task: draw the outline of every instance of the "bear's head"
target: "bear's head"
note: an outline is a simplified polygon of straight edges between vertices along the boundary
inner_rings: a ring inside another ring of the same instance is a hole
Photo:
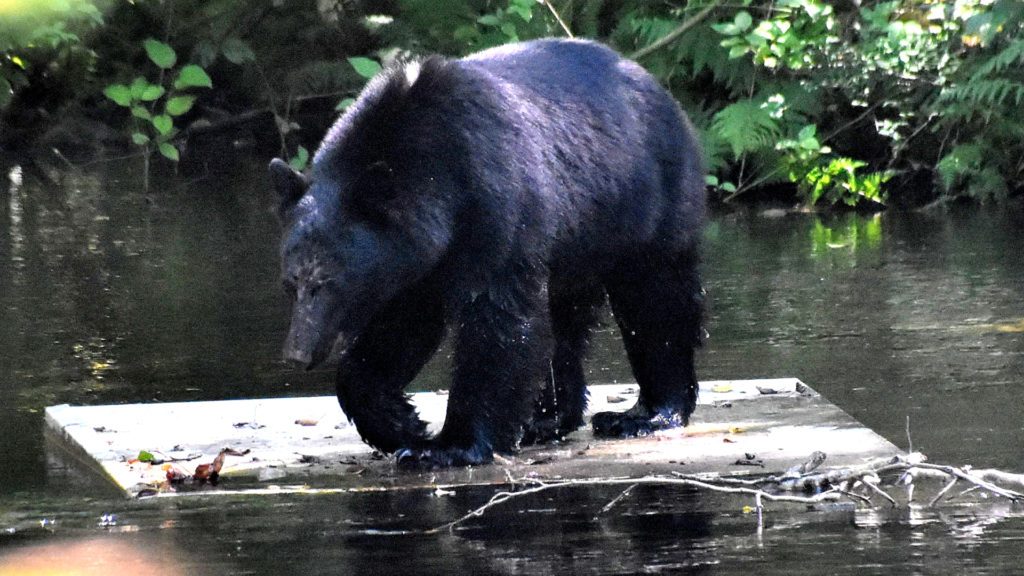
[[[350,344],[388,301],[430,273],[442,257],[449,243],[451,225],[444,206],[433,202],[434,194],[411,190],[395,180],[393,172],[382,162],[365,163],[357,168],[338,169],[337,163],[318,168],[315,161],[311,177],[296,171],[276,158],[269,167],[278,196],[278,216],[283,226],[281,283],[293,302],[291,325],[283,350],[285,359],[313,368]]]

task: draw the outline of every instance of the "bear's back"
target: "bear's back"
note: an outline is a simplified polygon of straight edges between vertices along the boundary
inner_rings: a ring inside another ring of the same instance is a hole
[[[469,56],[457,61],[460,66],[485,73],[530,93],[541,99],[556,102],[583,102],[598,106],[618,102],[617,94],[626,89],[655,95],[655,99],[670,98],[650,75],[637,64],[625,59],[608,47],[588,40],[564,39],[544,39],[495,47]]]

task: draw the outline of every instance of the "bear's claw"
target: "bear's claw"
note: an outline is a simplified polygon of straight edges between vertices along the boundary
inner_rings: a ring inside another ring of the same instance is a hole
[[[407,470],[433,470],[443,468],[485,464],[493,461],[493,454],[489,451],[485,451],[475,448],[466,450],[450,447],[432,447],[430,448],[406,448],[399,450],[395,453],[396,463],[399,468]]]
[[[602,412],[594,414],[592,418],[592,425],[595,436],[609,438],[625,438],[645,436],[658,430],[673,428],[687,425],[682,416],[679,412],[659,413],[651,415],[639,414],[631,410],[624,412]]]

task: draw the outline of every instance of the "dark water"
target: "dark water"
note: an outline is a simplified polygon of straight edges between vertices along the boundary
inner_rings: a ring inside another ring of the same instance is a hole
[[[332,393],[330,372],[296,373],[277,361],[287,321],[287,304],[276,288],[276,232],[263,167],[256,164],[202,179],[164,178],[145,195],[132,165],[111,165],[54,180],[9,164],[0,168],[0,574],[28,574],[34,562],[64,563],[100,573],[222,574],[419,573],[879,573],[1016,572],[1024,528],[1023,511],[1008,504],[893,509],[775,510],[760,533],[751,516],[715,495],[665,487],[639,487],[609,512],[600,511],[621,489],[561,490],[513,502],[440,537],[408,532],[442,524],[487,501],[494,489],[470,488],[442,498],[422,493],[125,501],[97,486],[87,474],[65,467],[44,445],[42,411],[47,405],[186,400]],[[711,300],[709,338],[700,359],[702,379],[799,376],[868,426],[906,448],[908,416],[914,445],[935,461],[1024,471],[1024,214],[1018,207],[947,212],[825,218],[800,213],[773,219],[753,211],[717,215],[707,233],[707,285]],[[611,330],[599,332],[590,368],[593,382],[629,381],[631,377]],[[417,384],[426,389],[444,383],[440,361]]]

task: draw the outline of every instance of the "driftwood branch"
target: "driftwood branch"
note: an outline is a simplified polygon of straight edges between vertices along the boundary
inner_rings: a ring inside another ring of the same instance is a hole
[[[452,521],[426,531],[429,535],[452,529],[470,519],[483,516],[488,510],[514,499],[546,491],[573,487],[596,486],[627,486],[624,490],[601,509],[594,519],[609,511],[640,485],[684,486],[715,492],[753,496],[759,530],[763,525],[763,501],[799,503],[811,505],[846,498],[868,506],[872,505],[871,495],[880,496],[895,508],[897,501],[879,486],[882,475],[899,475],[895,484],[906,484],[908,500],[913,501],[914,480],[920,478],[936,478],[947,481],[945,485],[928,504],[934,507],[960,480],[971,484],[973,489],[981,489],[1014,502],[1024,501],[1024,494],[1000,485],[1024,486],[1024,475],[991,469],[973,470],[969,468],[925,463],[923,454],[915,453],[871,461],[861,466],[815,471],[825,460],[825,454],[816,451],[806,462],[793,467],[783,474],[749,478],[736,478],[675,473],[671,476],[616,477],[560,480],[548,480],[532,477],[514,478],[506,470],[509,483],[514,489],[497,492],[483,505]],[[862,490],[868,495],[860,494],[854,490]],[[525,486],[516,491],[515,486]]]

